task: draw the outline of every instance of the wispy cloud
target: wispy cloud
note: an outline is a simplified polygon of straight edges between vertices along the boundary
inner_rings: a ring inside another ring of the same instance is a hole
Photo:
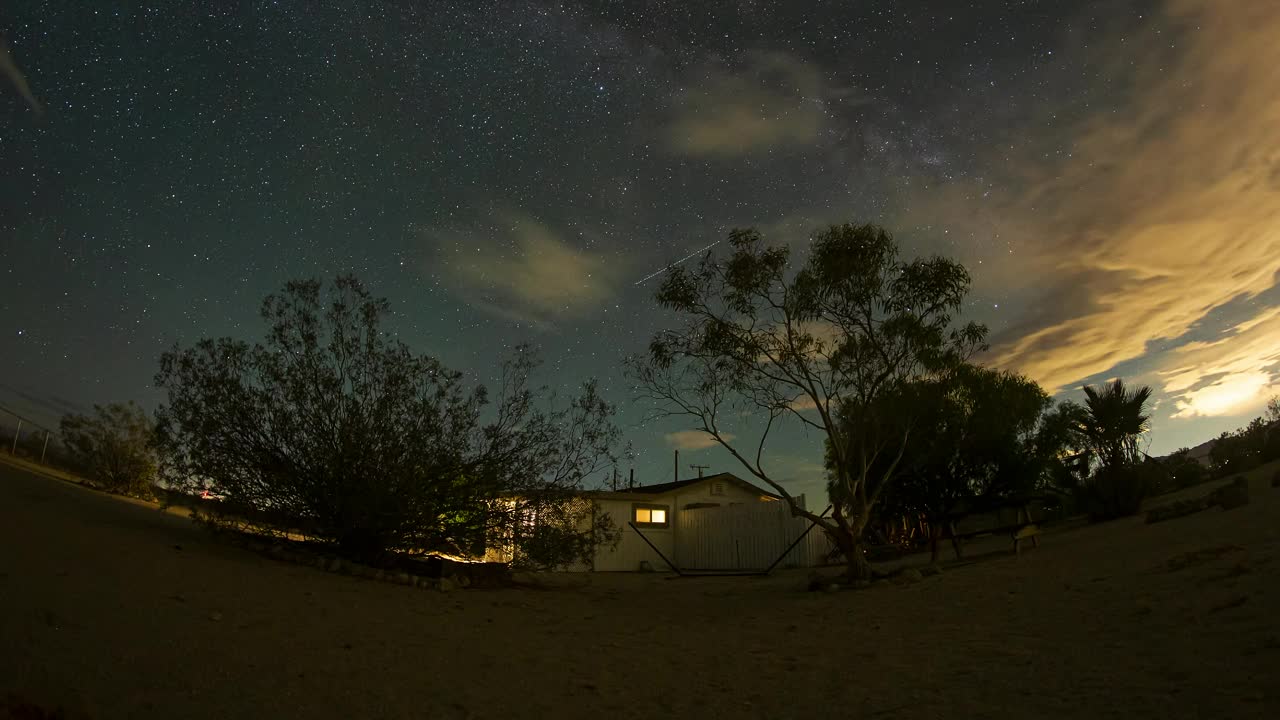
[[[674,150],[687,155],[732,157],[778,147],[813,144],[824,124],[823,80],[816,68],[782,53],[747,54],[742,67],[731,69],[719,63],[704,66],[698,81],[675,96],[666,130],[667,144]]]
[[[1280,329],[1266,309],[1211,347],[1198,347],[1162,361],[1157,355],[1226,304],[1255,297],[1274,286],[1280,266],[1280,77],[1280,16],[1268,3],[1170,0],[1146,31],[1111,44],[1097,60],[1106,73],[1134,88],[1118,110],[1098,113],[1049,141],[1068,150],[1065,161],[1045,161],[1043,152],[1018,158],[1005,147],[998,152],[1014,156],[1008,164],[1019,190],[982,199],[968,187],[956,185],[920,206],[937,211],[964,201],[985,208],[972,220],[1019,252],[1002,261],[989,262],[983,273],[1032,298],[1022,317],[995,338],[993,358],[1000,365],[1023,371],[1055,390],[1110,371],[1120,363],[1146,357],[1158,368],[1167,361],[1163,391],[1178,396],[1181,415],[1208,413],[1239,403],[1226,401],[1275,378],[1275,348]]]
[[[432,258],[443,281],[471,304],[481,310],[538,326],[552,325],[558,320],[577,318],[588,314],[616,294],[622,269],[614,257],[573,245],[560,233],[530,217],[519,214],[503,215],[497,226],[480,230],[433,230],[425,233],[435,246]]]
[[[0,73],[7,77],[28,104],[37,115],[43,113],[44,108],[31,91],[27,78],[17,65],[5,40],[0,36]]]
[[[690,451],[708,449],[718,444],[714,437],[707,433],[697,430],[686,430],[669,433],[664,436],[668,445],[676,449]],[[727,441],[731,441],[736,437],[729,433],[722,433],[722,437]]]

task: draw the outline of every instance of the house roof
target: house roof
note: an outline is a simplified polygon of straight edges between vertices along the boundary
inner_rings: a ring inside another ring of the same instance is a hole
[[[781,498],[777,494],[763,489],[728,472],[724,472],[702,477],[665,483],[618,489],[617,493],[644,494],[662,494],[694,485],[700,483],[711,481],[732,482],[751,491],[777,498]]]

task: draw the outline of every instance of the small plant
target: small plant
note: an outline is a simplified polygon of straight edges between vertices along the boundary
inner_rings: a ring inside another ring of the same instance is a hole
[[[73,460],[92,482],[109,491],[144,498],[152,498],[152,485],[157,476],[157,457],[153,443],[153,427],[142,409],[133,402],[95,406],[93,416],[69,414],[62,418],[60,426],[62,437]]]

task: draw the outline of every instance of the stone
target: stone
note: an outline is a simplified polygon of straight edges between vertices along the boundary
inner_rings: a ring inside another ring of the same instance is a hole
[[[919,571],[922,576],[931,576],[938,575],[942,573],[941,567],[935,564],[931,564],[926,566],[921,567]]]
[[[439,591],[448,593],[456,591],[460,589],[460,587],[453,577],[441,577],[438,581],[438,587]]]
[[[341,558],[337,557],[334,557],[329,559],[326,565],[326,569],[328,572],[337,573],[345,571],[345,566]]]
[[[1202,511],[1218,503],[1218,491],[1203,497],[1179,501],[1154,508],[1147,513],[1145,522],[1151,524],[1189,515]]]
[[[919,583],[923,578],[922,574],[917,568],[905,568],[900,574],[905,583]]]
[[[402,585],[409,585],[413,584],[413,578],[406,572],[402,571],[396,575],[396,582]]]
[[[1216,499],[1216,504],[1220,505],[1224,510],[1230,510],[1249,504],[1248,482],[1245,477],[1241,476],[1236,478],[1231,484],[1215,491]]]
[[[209,618],[211,621],[218,622],[223,619],[223,613],[216,611],[210,613]]]
[[[840,584],[833,582],[831,582],[826,584],[823,588],[824,591],[828,593],[833,593],[838,592],[841,588]]]

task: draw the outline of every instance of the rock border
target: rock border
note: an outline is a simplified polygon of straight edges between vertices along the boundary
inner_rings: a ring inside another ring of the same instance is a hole
[[[1149,510],[1146,515],[1145,523],[1152,524],[1197,513],[1219,505],[1224,511],[1250,504],[1248,479],[1244,476],[1236,476],[1231,483],[1220,487],[1202,496],[1174,502]]]
[[[472,587],[471,578],[465,574],[443,574],[439,577],[430,577],[395,568],[380,568],[355,562],[332,553],[318,553],[289,542],[243,533],[237,533],[229,539],[231,544],[276,561],[309,567],[325,572],[420,589],[448,593]]]

